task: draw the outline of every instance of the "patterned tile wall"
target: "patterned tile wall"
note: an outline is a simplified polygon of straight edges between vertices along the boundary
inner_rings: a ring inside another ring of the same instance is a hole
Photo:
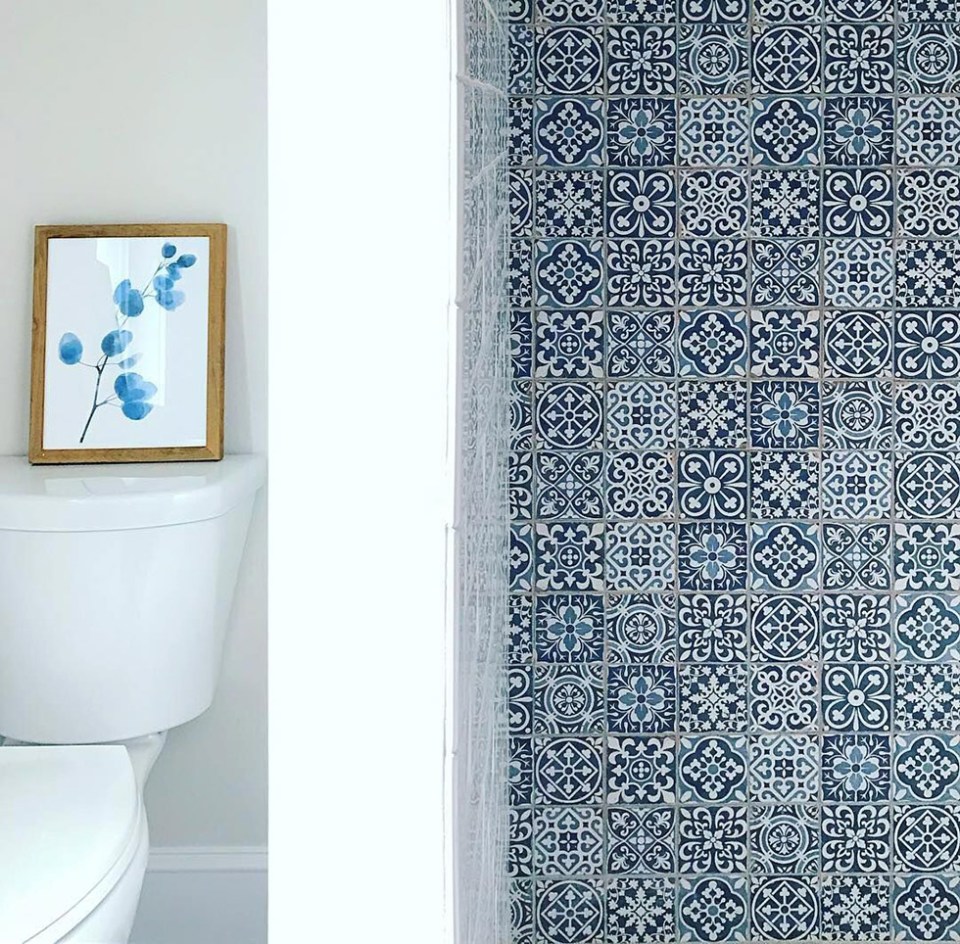
[[[960,6],[957,0],[513,0],[511,7],[511,277],[513,386],[510,481],[512,528],[509,662],[512,915],[515,944],[760,941],[943,941],[960,939],[960,211]]]
[[[508,246],[508,94],[509,60],[506,0],[462,0],[458,7],[458,91],[460,254],[457,294],[458,378],[456,555],[455,668],[453,747],[455,927],[457,944],[498,944],[509,939],[508,880],[502,869],[508,846],[508,813],[503,771],[508,763],[508,735],[505,722],[506,680],[503,675],[503,614],[507,609],[508,586],[503,564],[509,541],[507,508],[510,388],[508,347],[510,310],[506,289]]]

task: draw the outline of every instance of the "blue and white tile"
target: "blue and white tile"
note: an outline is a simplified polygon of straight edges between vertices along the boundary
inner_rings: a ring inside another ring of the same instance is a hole
[[[512,879],[530,877],[533,873],[533,812],[528,808],[510,808],[509,813],[509,836],[507,874]]]
[[[749,785],[751,801],[762,803],[796,803],[816,801],[819,788],[819,774],[818,739],[810,734],[777,734],[751,735],[749,747]]]
[[[736,522],[680,522],[678,530],[678,576],[680,589],[684,591],[715,590],[729,591],[747,589],[747,530],[745,524]]]
[[[606,288],[609,306],[631,308],[657,308],[674,305],[677,294],[677,254],[673,239],[608,239],[606,250]]]
[[[680,595],[677,618],[678,632],[678,658],[682,662],[746,663],[749,645],[746,595],[737,594],[717,594],[696,593]]]
[[[548,239],[537,241],[535,248],[535,292],[536,302],[539,306],[563,308],[580,308],[586,306],[597,306],[603,304],[604,274],[603,247],[601,240]]]
[[[648,311],[609,311],[607,315],[606,336],[607,360],[606,369],[609,379],[673,377],[677,372],[675,317],[673,310]]]
[[[745,448],[748,437],[747,414],[747,384],[742,381],[685,381],[677,384],[677,443],[682,448],[717,448],[740,449]]]
[[[607,739],[606,770],[606,801],[608,805],[632,805],[636,804],[660,806],[673,803],[677,795],[677,747],[676,738],[672,736],[611,735]]]
[[[679,160],[683,165],[693,167],[745,167],[749,160],[749,142],[748,133],[749,109],[744,101],[713,97],[701,99],[681,99],[679,109]]]
[[[851,803],[884,801],[890,798],[891,786],[891,753],[889,736],[877,734],[825,734],[822,740],[822,779],[824,800]]]
[[[820,864],[820,807],[814,804],[777,804],[752,807],[750,811],[750,866],[752,875],[779,874],[805,874],[818,872]]]
[[[510,734],[519,735],[528,735],[532,733],[533,727],[533,667],[528,665],[510,667],[508,671],[508,728]]]
[[[816,668],[811,664],[792,663],[754,664],[751,668],[749,693],[750,713],[750,730],[754,732],[775,731],[801,732],[815,730],[820,720],[819,689]]]
[[[762,664],[767,662],[792,663],[804,660],[817,660],[820,636],[819,599],[811,594],[775,595],[757,594],[752,597],[751,634],[753,659]]]
[[[827,165],[838,166],[866,166],[889,165],[893,163],[894,147],[894,102],[891,97],[877,96],[856,96],[832,97],[825,100],[824,113],[824,160]]]
[[[754,32],[751,54],[753,92],[780,94],[803,93],[816,93],[822,91],[820,32],[817,27],[808,25],[772,25]]]
[[[891,911],[892,929],[899,938],[914,941],[941,941],[956,937],[960,929],[960,878],[920,874],[894,877]]]
[[[753,163],[771,166],[795,166],[819,164],[822,133],[822,104],[819,99],[807,96],[762,96],[754,99],[751,126],[751,146]]]
[[[510,533],[509,566],[510,580],[510,590],[514,592],[528,591],[532,589],[534,573],[534,544],[533,527],[529,522],[511,524]]]
[[[676,395],[672,384],[658,381],[623,381],[607,385],[605,446],[610,450],[661,449],[672,448],[676,443],[676,420],[677,416]]]
[[[606,84],[609,95],[668,96],[677,92],[677,34],[675,26],[651,25],[616,25],[607,28],[606,51]]]
[[[875,95],[892,94],[895,90],[895,31],[892,23],[842,24],[827,23],[824,27],[823,41],[824,57],[824,91],[829,94],[858,95]]]
[[[855,663],[833,664],[829,663],[824,666],[822,683],[823,689],[822,699],[823,721],[826,730],[841,732],[885,731],[890,729],[892,717],[892,685],[889,666],[877,663]]]
[[[847,940],[884,941],[890,938],[890,877],[881,875],[866,875],[862,876],[838,874],[824,876],[822,880],[822,932],[826,940]]]
[[[960,226],[960,172],[952,168],[930,168],[922,169],[902,170],[898,175],[898,190],[897,197],[899,230],[903,235],[929,237],[952,237]]]
[[[903,382],[897,385],[894,410],[895,418],[895,448],[912,451],[929,450],[954,450],[960,447],[960,384],[956,381],[938,383],[916,382]]]
[[[674,880],[669,878],[618,878],[607,881],[607,930],[604,944],[656,944],[676,940]]]
[[[605,729],[604,720],[604,679],[603,666],[598,663],[538,665],[534,666],[533,730],[535,734],[581,734],[602,733]]]
[[[892,830],[890,807],[886,804],[839,804],[825,803],[822,809],[821,830],[823,871],[833,873],[887,873],[891,866]]]
[[[602,590],[604,585],[604,529],[602,524],[582,522],[562,522],[558,523],[539,523],[535,526],[536,536],[536,574],[535,583],[537,591],[593,591]]]
[[[634,452],[607,452],[605,466],[605,504],[607,517],[615,519],[659,518],[672,517],[675,511],[674,492],[674,453],[649,451]]]
[[[903,239],[896,246],[896,289],[898,305],[903,307],[960,308],[960,249],[954,240],[927,240]]]
[[[608,662],[612,665],[623,663],[659,664],[675,662],[677,634],[677,599],[674,593],[645,593],[641,594],[612,594],[607,597],[606,617]]]
[[[535,597],[535,617],[534,637],[536,656],[539,663],[574,663],[602,661],[604,656],[604,640],[605,630],[603,597],[598,594],[540,594]]]
[[[840,378],[859,378],[888,377],[892,375],[894,342],[893,333],[893,314],[889,312],[864,310],[850,311],[831,310],[825,313],[823,338],[824,354],[824,372],[826,376]]]
[[[534,738],[533,786],[538,805],[591,805],[600,803],[603,791],[604,751],[604,739],[598,736],[552,738],[540,737]]]
[[[608,838],[607,871],[612,874],[661,873],[672,873],[676,871],[675,828],[676,810],[670,807],[656,808],[621,808],[613,807],[606,810],[606,826]]]
[[[676,215],[677,197],[676,186],[672,172],[653,169],[645,170],[625,168],[607,170],[606,209],[607,235],[615,237],[671,237],[676,229]]]
[[[960,598],[953,594],[900,594],[894,600],[895,622],[896,656],[898,660],[910,662],[952,662],[960,660]]]
[[[894,231],[894,199],[892,171],[873,168],[854,168],[842,170],[830,168],[825,172],[823,201],[822,205],[824,234],[833,237],[891,237]]]
[[[533,902],[532,881],[528,879],[516,879],[509,882],[511,939],[514,944],[533,944]]]
[[[682,802],[717,804],[746,801],[747,795],[748,765],[747,742],[746,736],[702,735],[681,738],[677,763],[679,798]]]
[[[822,294],[820,286],[820,265],[821,253],[819,240],[756,239],[751,240],[751,269],[752,275],[751,304],[760,307],[813,307],[822,303]]]
[[[742,306],[746,304],[748,287],[748,256],[746,239],[680,239],[677,252],[676,296],[680,306],[693,307],[711,306],[728,307]]]
[[[751,179],[751,223],[752,235],[760,237],[800,237],[817,236],[820,231],[821,186],[819,172],[815,170],[799,170],[762,169],[753,171]]]
[[[509,487],[508,496],[511,520],[525,520],[533,518],[533,464],[531,452],[510,452],[509,457]]]
[[[568,171],[537,169],[535,183],[536,229],[538,237],[598,237],[604,234],[603,201],[603,172],[598,170],[580,170]]]
[[[668,523],[612,522],[606,526],[605,580],[607,589],[617,591],[664,591],[673,589],[675,579],[676,535],[673,524]]]
[[[749,181],[746,171],[721,169],[717,170],[681,170],[679,178],[680,220],[679,234],[688,237],[731,237],[743,235],[746,231],[748,224]]]
[[[632,665],[610,667],[607,682],[607,722],[609,731],[617,733],[662,733],[674,731],[677,725],[677,686],[676,667],[668,665]]]
[[[936,730],[945,731],[960,731],[960,664],[908,664],[896,664],[894,671],[894,723],[897,729],[904,732]]]
[[[603,478],[603,453],[598,451],[549,451],[542,449],[535,453],[536,519],[576,518],[585,519],[601,519],[604,513]]]
[[[800,876],[777,876],[758,879],[751,886],[751,923],[752,933],[757,940],[815,940],[818,936],[821,922],[820,911],[819,881],[816,877]]]
[[[944,23],[934,24],[923,23],[904,24],[898,32],[896,48],[897,92],[903,95],[930,93],[949,93],[957,90],[957,73],[960,68],[960,25]]]
[[[923,310],[898,312],[895,319],[895,361],[897,374],[906,379],[951,379],[960,377],[960,311]]]
[[[679,513],[685,517],[701,519],[742,519],[746,517],[748,498],[747,453],[740,451],[714,450],[684,451],[680,453],[678,471],[677,501]]]
[[[604,839],[602,814],[599,809],[591,807],[548,806],[537,809],[534,816],[535,831],[533,845],[534,865],[538,875],[596,875],[602,872]]]
[[[744,732],[748,727],[747,704],[747,667],[720,664],[680,665],[678,680],[678,723],[680,730],[691,733],[728,732]]]
[[[603,391],[600,382],[571,382],[567,383],[539,383],[536,388],[536,405],[534,410],[536,433],[539,448],[566,450],[590,450],[601,446],[604,423]]]
[[[898,518],[952,518],[960,516],[960,465],[954,457],[946,453],[929,452],[900,455],[896,457],[895,513]]]
[[[711,873],[746,873],[748,865],[748,824],[747,807],[729,804],[721,806],[685,806],[680,808],[677,835],[677,857],[680,873],[700,875]]]
[[[889,517],[891,513],[893,492],[893,464],[888,455],[883,453],[854,451],[823,453],[821,477],[821,495],[824,518],[857,520]]]
[[[765,448],[789,449],[817,447],[820,443],[820,389],[817,383],[805,381],[778,380],[755,382],[751,385],[750,400],[751,443],[754,447]]]
[[[608,165],[625,167],[673,165],[676,159],[677,143],[677,114],[675,101],[670,99],[646,97],[610,99],[606,112],[606,161]]]
[[[827,381],[822,386],[823,403],[824,449],[843,449],[890,450],[893,444],[893,384],[888,381]],[[902,395],[898,386],[898,399]]]
[[[602,28],[595,26],[545,26],[536,28],[535,51],[536,91],[540,95],[581,95],[602,94],[604,90],[603,61],[604,57]]]
[[[535,357],[534,372],[536,377],[547,379],[567,378],[572,379],[603,378],[604,369],[604,321],[602,313],[598,311],[551,310],[537,312],[535,326]]]
[[[742,25],[722,23],[681,23],[678,34],[678,57],[679,91],[681,96],[742,96],[748,93],[750,68],[748,36]]]
[[[894,543],[894,588],[899,591],[960,591],[960,525],[940,522],[908,522],[895,524]]]
[[[526,806],[532,803],[533,791],[533,743],[531,737],[510,737],[508,742],[509,754],[508,772],[509,802],[511,806]]]
[[[698,879],[681,879],[679,884],[678,901],[679,930],[683,941],[710,942],[744,940],[748,925],[747,882],[742,878],[719,876],[708,876]]]
[[[530,142],[530,153],[536,164],[549,167],[588,167],[601,165],[603,161],[605,134],[604,103],[602,98],[538,97],[535,104],[535,114],[531,112],[529,132],[524,125],[517,130],[513,146],[519,154],[525,155],[528,137],[532,135]],[[523,113],[519,113],[515,121],[520,122]]]
[[[934,733],[909,734],[899,735],[894,739],[893,776],[893,799],[919,804],[960,801],[960,736]]]
[[[820,312],[808,309],[755,309],[750,314],[750,372],[754,377],[818,378],[820,371]]]
[[[826,305],[843,308],[880,308],[893,306],[895,275],[894,270],[894,249],[889,240],[873,238],[826,239],[824,251],[824,296]]]
[[[885,595],[864,593],[824,593],[821,603],[821,649],[823,659],[827,662],[850,664],[855,663],[887,663],[890,659],[892,643],[892,622],[889,597]]]
[[[527,664],[533,661],[533,598],[529,595],[511,595],[509,599],[505,660],[508,665]]]
[[[893,849],[894,853],[894,869],[899,872],[955,872],[960,859],[960,808],[952,805],[928,805],[898,804],[894,809]]]
[[[746,312],[742,310],[708,308],[681,312],[678,337],[679,369],[681,375],[695,377],[720,377],[745,376],[747,359],[748,335]]]
[[[751,516],[757,519],[814,518],[820,513],[820,463],[817,455],[808,451],[781,451],[763,450],[752,453],[750,461]]]
[[[535,890],[535,907],[536,939],[565,944],[600,944],[603,939],[605,912],[603,893],[603,883],[598,879],[579,879],[537,880]]]

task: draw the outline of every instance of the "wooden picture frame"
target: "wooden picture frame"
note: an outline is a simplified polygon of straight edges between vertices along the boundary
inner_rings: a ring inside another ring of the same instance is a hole
[[[43,225],[35,228],[31,388],[28,459],[34,464],[219,460],[223,456],[226,224]],[[86,339],[64,329],[65,320],[89,309],[88,324],[96,317],[108,328],[112,316],[117,325],[103,335],[98,351],[92,346],[99,338],[90,330]],[[142,291],[133,287],[133,273],[124,273],[122,260],[146,259],[149,252],[160,262]],[[167,334],[184,333],[188,324],[193,344],[185,345],[182,338],[170,340],[179,353],[189,347],[190,355],[179,363],[167,353]],[[146,354],[133,352],[136,327],[149,323],[154,342]],[[160,375],[147,379],[131,369],[144,357],[151,364]],[[86,376],[93,393],[81,409],[80,380]],[[199,319],[206,287],[206,332]],[[95,351],[96,363],[83,359],[84,346]],[[88,407],[89,415],[78,439],[75,435]],[[104,285],[113,289],[112,297],[102,298]],[[202,348],[207,356],[203,375]],[[205,387],[205,404],[199,401]]]

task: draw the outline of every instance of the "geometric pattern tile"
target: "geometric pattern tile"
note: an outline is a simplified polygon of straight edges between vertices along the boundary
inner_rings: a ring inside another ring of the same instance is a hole
[[[940,942],[960,940],[960,79],[959,0],[513,0],[510,6],[509,286],[512,398],[510,423],[511,601],[507,630],[511,818],[509,863],[515,944],[768,944],[775,941]]]

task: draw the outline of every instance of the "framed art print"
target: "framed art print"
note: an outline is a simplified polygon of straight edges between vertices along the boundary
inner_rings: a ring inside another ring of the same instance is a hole
[[[226,226],[222,224],[132,224],[96,226],[42,226],[36,227],[29,460],[34,463],[218,460],[223,454],[224,317]]]

